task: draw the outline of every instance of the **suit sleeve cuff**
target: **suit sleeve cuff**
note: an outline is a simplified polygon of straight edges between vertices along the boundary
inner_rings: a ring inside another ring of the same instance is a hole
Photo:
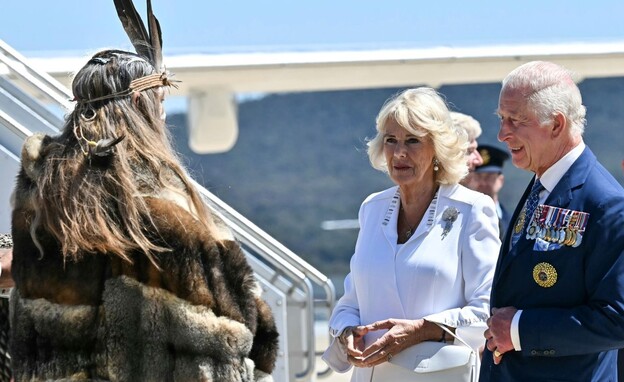
[[[511,341],[513,345],[515,350],[518,351],[522,350],[521,347],[519,332],[519,323],[520,317],[522,313],[522,310],[518,310],[515,314],[512,320],[510,330]]]

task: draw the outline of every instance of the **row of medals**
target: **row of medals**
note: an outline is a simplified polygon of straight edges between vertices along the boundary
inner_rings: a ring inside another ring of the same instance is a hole
[[[539,205],[536,209],[532,218],[526,234],[526,239],[531,240],[538,238],[553,243],[561,244],[573,247],[578,247],[581,242],[589,214],[583,212],[570,210],[549,206]],[[545,288],[553,287],[557,280],[557,272],[554,266],[546,262],[541,262],[536,265],[533,270],[533,277],[535,282],[539,285]],[[515,227],[514,226],[515,233],[520,233],[523,229],[526,218],[526,211],[522,210]]]
[[[538,205],[529,224],[526,231],[526,240],[533,240],[537,238],[553,243],[556,243],[577,248],[581,243],[589,214],[583,212],[570,210],[544,205]],[[523,209],[514,228],[516,233],[520,233],[524,225],[526,214]]]

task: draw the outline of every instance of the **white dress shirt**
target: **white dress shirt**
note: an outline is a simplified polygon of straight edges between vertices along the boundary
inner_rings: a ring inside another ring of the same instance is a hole
[[[489,301],[492,278],[500,244],[495,206],[490,197],[458,185],[441,185],[437,194],[411,238],[401,246],[397,245],[397,221],[400,202],[399,188],[395,187],[370,196],[362,203],[359,214],[360,230],[351,264],[351,271],[345,279],[345,292],[333,311],[329,324],[332,335],[336,338],[347,326],[364,325],[389,318],[406,319],[424,319],[457,328],[461,336],[462,329],[475,324],[483,324],[489,315]],[[335,338],[322,357],[336,372],[345,372],[351,368],[344,351]],[[372,368],[355,368],[351,381],[369,381]],[[472,343],[476,349],[484,343],[483,327],[474,332]],[[385,331],[377,331],[366,335],[364,340],[366,347],[382,336]],[[457,209],[457,218],[452,222],[444,220],[444,211]],[[385,363],[375,367],[387,367]]]

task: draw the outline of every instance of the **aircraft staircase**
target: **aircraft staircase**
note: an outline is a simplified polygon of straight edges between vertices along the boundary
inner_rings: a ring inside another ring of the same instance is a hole
[[[243,248],[252,267],[263,288],[264,298],[272,308],[280,334],[280,349],[274,377],[277,382],[296,381],[312,381],[329,376],[331,372],[322,362],[318,362],[321,349],[317,349],[315,322],[319,319],[327,319],[335,303],[335,290],[331,280],[200,185],[196,184],[208,206],[218,213],[230,227]],[[10,232],[10,196],[19,167],[20,154],[23,141],[35,131],[56,136],[62,126],[62,115],[72,108],[70,92],[50,76],[32,67],[22,55],[0,40],[0,178],[2,182],[0,189],[0,232]]]

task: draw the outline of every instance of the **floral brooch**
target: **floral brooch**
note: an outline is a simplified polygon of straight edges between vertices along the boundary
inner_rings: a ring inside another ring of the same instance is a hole
[[[441,237],[442,240],[446,237],[452,228],[453,222],[455,222],[459,214],[458,208],[454,207],[449,207],[443,212],[442,219],[444,222],[444,226],[443,231]]]

